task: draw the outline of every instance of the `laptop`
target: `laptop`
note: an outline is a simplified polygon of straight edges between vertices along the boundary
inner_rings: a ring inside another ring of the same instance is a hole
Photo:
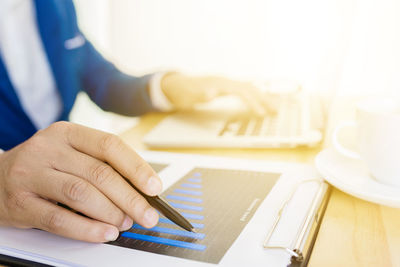
[[[314,147],[321,142],[324,121],[322,106],[314,98],[311,102],[311,96],[305,92],[301,91],[293,94],[283,94],[278,98],[277,109],[275,113],[260,117],[242,110],[235,110],[207,109],[173,113],[168,116],[150,131],[144,138],[144,143],[153,148],[242,148],[292,148],[300,146]]]

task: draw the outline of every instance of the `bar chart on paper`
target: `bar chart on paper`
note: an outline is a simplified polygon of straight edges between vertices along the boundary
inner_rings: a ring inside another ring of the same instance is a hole
[[[218,263],[236,239],[274,185],[280,175],[279,173],[269,173],[221,169],[194,168],[161,195],[172,206],[178,210],[185,218],[189,220],[196,229],[196,233],[186,231],[176,225],[171,221],[161,215],[158,225],[149,230],[135,223],[130,230],[122,233],[117,240],[108,244],[155,253],[212,263]],[[159,171],[166,166],[152,165],[155,170]]]

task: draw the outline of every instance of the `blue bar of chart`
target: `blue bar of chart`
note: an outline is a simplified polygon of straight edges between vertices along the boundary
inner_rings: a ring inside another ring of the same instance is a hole
[[[187,194],[185,195],[201,196],[202,194],[202,192],[200,191],[187,190],[183,189],[175,189],[174,192],[176,193]]]
[[[152,228],[148,229],[136,224],[131,228],[135,229],[139,229],[157,232],[162,233],[170,234],[175,235],[188,237],[196,239],[204,239],[205,235],[206,234],[200,233],[195,233],[184,230],[182,230],[171,228],[167,228],[156,226]]]
[[[167,199],[179,200],[187,202],[200,203],[202,203],[203,200],[199,198],[195,198],[183,196],[175,195],[167,195]]]
[[[202,181],[201,178],[188,178],[189,183],[190,182],[199,183]]]
[[[181,185],[182,187],[189,188],[202,188],[202,185],[198,184],[195,184],[185,183]]]
[[[197,191],[181,189],[174,189],[174,193],[166,195],[166,198],[171,206],[180,210],[184,210],[189,212],[179,211],[186,219],[200,220],[204,220],[204,215],[200,214],[192,213],[190,211],[202,212],[204,207],[192,204],[199,204],[203,202],[202,198],[193,197],[193,195],[198,196],[202,195],[202,191]],[[125,232],[120,236],[127,238],[162,244],[164,245],[173,246],[189,249],[198,250],[205,250],[207,246],[197,244],[190,242],[181,241],[173,239],[169,239],[164,237],[159,237],[148,235],[142,235],[138,233]],[[132,229],[137,230],[142,230],[148,232],[157,233],[190,238],[194,240],[201,240],[205,238],[205,233],[197,233],[189,232],[185,230],[162,226],[158,226],[148,229],[134,223]],[[163,217],[160,217],[159,224],[167,224],[177,226],[171,221]],[[189,178],[185,181],[201,183],[200,173],[199,172],[195,178]],[[193,227],[199,226],[198,229],[203,229],[205,224],[193,223]],[[201,184],[196,184],[196,188],[201,188]],[[185,183],[181,185],[185,188]],[[179,202],[172,202],[174,201],[181,201]]]
[[[121,235],[124,237],[140,240],[145,241],[158,243],[160,244],[173,246],[190,249],[197,250],[201,250],[201,251],[205,250],[206,246],[194,243],[185,242],[177,240],[169,239],[158,237],[147,235],[143,235],[135,233],[129,232],[125,232]]]
[[[199,206],[194,206],[180,203],[170,202],[169,203],[172,207],[186,210],[201,211],[203,210],[203,207]]]

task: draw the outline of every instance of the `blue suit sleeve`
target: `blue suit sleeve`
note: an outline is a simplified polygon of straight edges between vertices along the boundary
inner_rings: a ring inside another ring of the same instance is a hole
[[[155,110],[152,106],[148,88],[149,80],[151,75],[139,77],[135,77],[127,75],[118,70],[113,64],[104,59],[91,43],[87,41],[84,48],[84,55],[85,59],[81,70],[81,78],[82,88],[87,92],[91,99],[103,109],[125,115],[134,116],[143,114],[149,111]]]
[[[89,41],[85,40],[85,44],[79,49],[79,53],[75,54],[76,70],[81,88],[88,93],[91,99],[103,109],[107,111],[115,112],[124,115],[133,116],[140,115],[149,111],[155,110],[151,103],[148,87],[150,75],[139,77],[135,77],[127,75],[118,70],[113,64],[105,59],[95,48]],[[72,1],[63,1],[59,2],[65,9],[66,15],[61,17],[66,18],[67,27],[73,32],[80,32],[77,22],[76,12]]]

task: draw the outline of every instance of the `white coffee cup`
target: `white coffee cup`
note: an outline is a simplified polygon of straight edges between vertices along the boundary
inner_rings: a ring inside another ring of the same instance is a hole
[[[333,134],[333,146],[339,153],[347,157],[355,159],[362,159],[368,167],[371,174],[379,182],[390,185],[400,186],[400,103],[394,99],[388,98],[377,98],[360,101],[357,105],[357,112],[356,121],[342,122],[335,130]],[[355,127],[357,132],[357,139],[358,151],[354,151],[344,147],[338,140],[338,134],[344,127]]]

